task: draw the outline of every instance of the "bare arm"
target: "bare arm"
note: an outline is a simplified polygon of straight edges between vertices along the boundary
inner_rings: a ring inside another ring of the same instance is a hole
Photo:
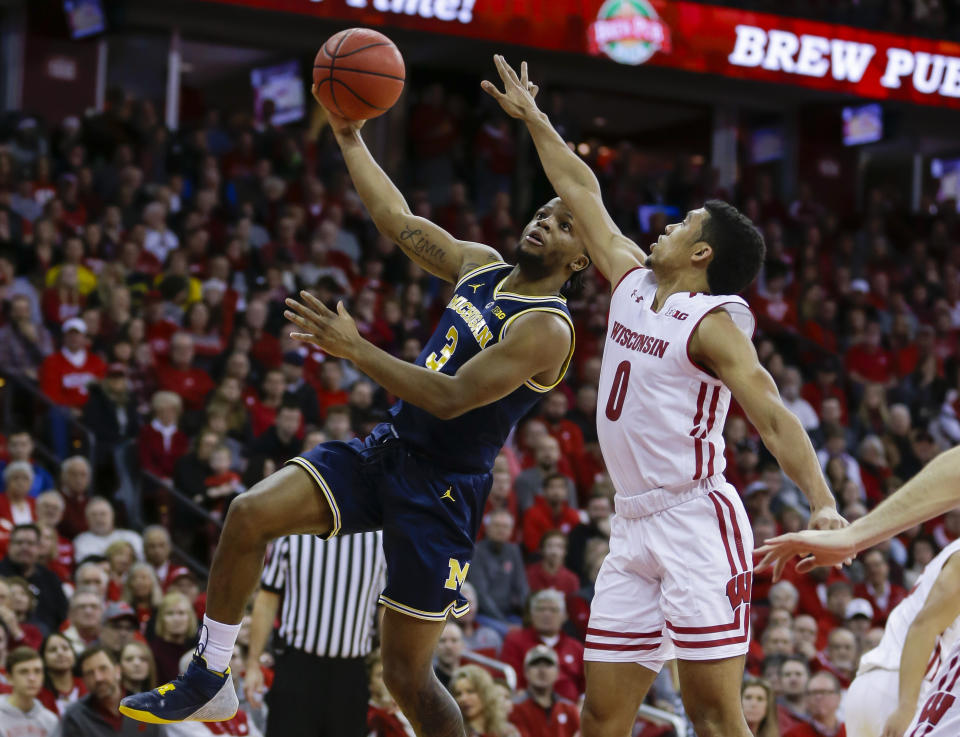
[[[568,355],[572,337],[569,327],[557,316],[542,311],[525,315],[516,320],[503,340],[483,350],[460,367],[456,374],[449,375],[400,360],[363,339],[341,302],[337,313],[333,313],[308,292],[301,292],[302,304],[292,299],[285,301],[290,308],[284,315],[303,332],[291,333],[292,338],[316,345],[332,355],[349,359],[363,372],[389,392],[423,409],[441,419],[450,419],[508,395],[529,379],[543,377],[550,384]]]
[[[280,594],[265,590],[261,588],[256,594],[251,619],[251,623],[244,689],[248,701],[255,706],[259,706],[262,700],[263,677],[260,668],[260,660],[270,636],[280,603]]]
[[[760,363],[753,345],[725,311],[717,311],[706,316],[695,331],[689,348],[692,358],[713,371],[727,386],[760,434],[763,441],[785,472],[798,486],[807,498],[813,511],[811,526],[837,527],[844,522],[836,513],[836,502],[824,478],[813,447],[799,420],[783,404],[773,379]]]
[[[960,616],[960,556],[954,554],[942,568],[922,608],[911,625],[904,642],[899,671],[899,699],[897,709],[888,719],[883,732],[883,737],[902,737],[916,711],[920,692],[925,674],[938,637]]]
[[[553,127],[546,114],[537,108],[532,92],[537,88],[527,80],[526,62],[522,62],[520,78],[501,55],[493,57],[506,90],[502,94],[491,82],[483,81],[482,88],[497,100],[508,114],[523,121],[530,132],[545,172],[556,193],[570,209],[573,215],[575,229],[583,235],[590,258],[614,288],[628,270],[643,265],[646,256],[638,245],[622,234],[604,206],[598,180],[588,165],[570,149]]]
[[[355,188],[379,231],[392,240],[417,264],[435,276],[454,283],[465,273],[483,264],[502,260],[495,250],[482,244],[459,240],[429,220],[413,215],[404,197],[375,160],[365,145],[359,133],[362,124],[346,120],[326,111]]]
[[[758,568],[774,565],[774,576],[778,576],[786,562],[795,555],[811,555],[798,564],[797,571],[806,571],[818,566],[833,565],[904,530],[945,513],[960,504],[960,446],[938,455],[902,487],[873,510],[843,530],[793,533],[771,539],[758,552],[764,553],[765,557]]]

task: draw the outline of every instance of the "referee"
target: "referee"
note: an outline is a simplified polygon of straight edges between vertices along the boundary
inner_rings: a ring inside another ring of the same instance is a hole
[[[375,531],[334,538],[328,541],[309,535],[286,536],[276,540],[261,579],[261,587],[255,598],[251,624],[245,688],[249,701],[257,703],[262,680],[259,661],[280,611],[279,639],[274,681],[265,698],[269,707],[266,729],[267,737],[361,737],[366,734],[368,687],[365,659],[371,650],[378,597],[384,586],[386,569],[382,546],[382,532]]]

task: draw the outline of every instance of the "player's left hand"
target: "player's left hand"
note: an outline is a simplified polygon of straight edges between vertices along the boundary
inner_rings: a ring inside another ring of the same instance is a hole
[[[291,298],[286,299],[286,304],[291,309],[284,311],[284,316],[298,327],[303,332],[294,332],[289,335],[296,340],[318,346],[330,355],[342,358],[350,358],[353,350],[362,340],[354,320],[349,314],[341,301],[337,305],[337,312],[332,311],[313,295],[304,290],[299,293],[303,303]]]
[[[501,79],[504,85],[504,92],[500,92],[492,82],[485,80],[481,83],[482,89],[490,95],[499,103],[506,113],[512,117],[522,119],[537,111],[535,99],[540,87],[530,81],[528,77],[527,63],[522,61],[520,75],[508,64],[502,55],[494,55],[494,61]]]
[[[834,507],[821,507],[812,513],[809,523],[808,528],[812,530],[828,530],[841,529],[848,526],[849,522],[839,514]]]

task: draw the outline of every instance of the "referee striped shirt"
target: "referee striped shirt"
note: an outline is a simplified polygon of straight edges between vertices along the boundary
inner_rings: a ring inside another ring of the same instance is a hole
[[[354,658],[366,656],[371,651],[374,620],[378,598],[385,584],[386,568],[382,545],[382,532],[376,531],[336,537],[326,542],[313,535],[286,536],[276,540],[261,579],[263,589],[282,595],[280,637],[288,647],[322,657]]]

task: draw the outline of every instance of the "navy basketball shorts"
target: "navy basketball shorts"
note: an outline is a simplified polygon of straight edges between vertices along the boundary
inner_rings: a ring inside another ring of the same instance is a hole
[[[491,473],[462,473],[443,467],[401,441],[388,423],[378,425],[367,438],[323,443],[287,462],[305,469],[327,501],[333,513],[333,528],[327,537],[382,529],[388,581],[379,602],[390,609],[424,620],[444,621],[449,613],[459,618],[469,610],[459,590],[467,575],[486,498],[492,484]]]

